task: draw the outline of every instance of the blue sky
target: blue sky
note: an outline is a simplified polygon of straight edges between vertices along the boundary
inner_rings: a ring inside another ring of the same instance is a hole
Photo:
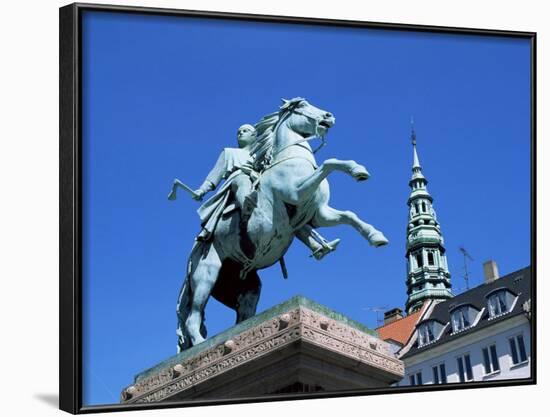
[[[224,147],[236,146],[236,130],[242,123],[253,123],[279,107],[280,98],[305,97],[313,104],[335,114],[336,124],[328,135],[329,144],[316,155],[319,162],[327,158],[353,159],[365,165],[373,177],[361,184],[338,172],[330,178],[332,207],[352,210],[384,232],[391,244],[374,250],[350,227],[319,229],[328,239],[343,239],[337,251],[319,262],[309,258],[309,250],[296,240],[285,257],[290,277],[284,281],[278,265],[260,272],[263,288],[258,311],[262,311],[299,293],[374,328],[377,317],[367,308],[404,306],[406,298],[405,236],[411,167],[410,118],[414,116],[419,155],[444,235],[455,294],[464,290],[462,258],[458,248],[464,244],[475,260],[470,264],[472,286],[482,282],[482,262],[496,259],[502,275],[530,264],[530,41],[519,39],[309,26],[91,12],[86,12],[83,21],[83,378],[84,405],[118,403],[121,389],[131,383],[134,375],[176,353],[176,300],[184,275],[187,256],[198,228],[197,203],[181,193],[175,203],[165,199],[175,176],[192,186],[199,186]],[[234,313],[211,299],[206,312],[209,336],[233,325]]]

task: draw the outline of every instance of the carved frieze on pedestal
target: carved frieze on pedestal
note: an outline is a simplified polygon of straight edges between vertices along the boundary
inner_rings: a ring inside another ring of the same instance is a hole
[[[296,392],[343,391],[387,386],[403,378],[404,364],[394,356],[389,345],[376,337],[375,333],[356,322],[302,297],[294,298],[252,318],[136,376],[135,382],[122,391],[121,403],[149,403],[153,402],[252,397]]]

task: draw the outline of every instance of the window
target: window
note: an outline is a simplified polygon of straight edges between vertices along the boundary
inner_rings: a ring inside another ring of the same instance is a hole
[[[452,312],[451,317],[453,332],[456,332],[464,329],[470,326],[469,311],[469,306],[464,306],[459,308]]]
[[[423,261],[422,254],[420,253],[415,254],[417,265],[420,268],[424,267],[423,266]]]
[[[437,340],[443,329],[444,325],[436,320],[430,319],[419,323],[417,328],[418,346],[421,347],[425,345],[433,342]]]
[[[500,370],[497,353],[495,343],[489,346],[482,349],[485,373],[486,374],[491,374],[499,371]]]
[[[519,364],[527,361],[527,357],[524,340],[522,335],[519,335],[509,339],[511,355],[512,357],[512,361],[513,365]]]
[[[439,254],[440,261],[442,266],[445,267],[447,267],[447,263],[445,255],[442,254],[444,253],[438,252]]]
[[[471,363],[469,354],[465,354],[457,358],[457,362],[459,378],[460,382],[465,382],[473,380],[473,376]]]
[[[429,265],[433,265],[435,264],[434,259],[434,254],[432,252],[428,252],[428,263]]]
[[[443,384],[447,383],[447,379],[445,365],[444,363],[443,363],[436,366],[432,367],[433,375],[433,383],[436,384]]]
[[[423,346],[424,345],[432,342],[435,340],[434,329],[434,323],[432,320],[431,322],[427,322],[420,325],[418,330],[419,334],[419,346]]]
[[[416,373],[409,376],[409,379],[410,385],[422,385],[422,372],[420,371]]]
[[[422,210],[423,212],[427,212],[426,207],[426,206],[425,202],[422,202]]]
[[[496,292],[489,296],[488,301],[489,311],[490,317],[494,317],[508,312],[508,307],[506,297],[506,290],[501,290]]]

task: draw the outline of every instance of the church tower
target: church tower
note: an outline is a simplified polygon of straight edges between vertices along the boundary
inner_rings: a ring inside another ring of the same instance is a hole
[[[432,204],[433,200],[427,189],[428,180],[423,175],[416,148],[416,135],[413,126],[411,132],[411,137],[413,149],[413,159],[412,176],[409,182],[411,192],[407,203],[409,207],[409,214],[407,230],[406,256],[407,260],[407,292],[406,311],[410,314],[420,309],[424,302],[430,300],[445,300],[453,297],[451,290],[450,275],[445,254],[444,241],[436,214]]]

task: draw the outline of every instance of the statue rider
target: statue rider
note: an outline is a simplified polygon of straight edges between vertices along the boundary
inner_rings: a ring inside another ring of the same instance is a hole
[[[247,222],[255,206],[255,193],[252,186],[260,174],[252,169],[253,161],[249,151],[256,138],[256,131],[253,125],[243,124],[237,131],[238,148],[225,148],[221,153],[215,165],[199,188],[192,193],[194,199],[200,201],[209,192],[215,190],[221,181],[226,180],[215,195],[202,204],[198,211],[201,222],[202,229],[196,240],[208,241],[211,237],[219,219],[223,213],[227,213],[237,208],[241,210],[241,222]],[[296,236],[307,246],[312,250],[312,256],[319,260],[330,252],[335,250],[339,243],[339,239],[329,242],[324,238],[311,226],[307,224],[295,232]],[[177,187],[183,184],[176,178],[168,197],[171,201],[175,199]]]

